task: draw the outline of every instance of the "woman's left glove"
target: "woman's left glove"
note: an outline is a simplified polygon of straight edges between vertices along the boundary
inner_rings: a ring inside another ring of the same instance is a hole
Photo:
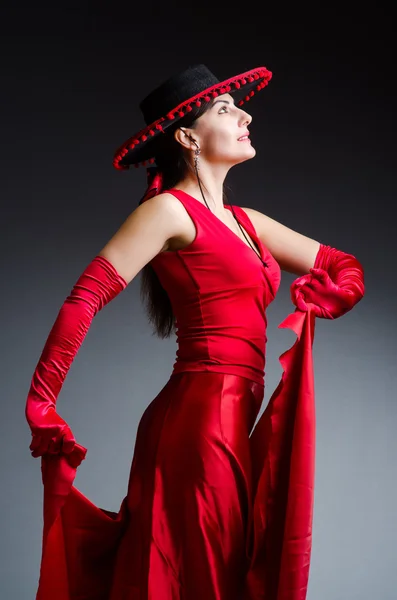
[[[115,268],[105,257],[98,255],[90,263],[81,275],[63,304],[53,325],[35,369],[26,401],[25,414],[32,433],[30,448],[33,457],[37,458],[46,454],[54,454],[63,453],[68,455],[69,461],[80,462],[85,455],[85,449],[78,444],[70,427],[57,412],[56,402],[70,367],[87,333],[95,315],[127,286],[127,282],[120,276]]]
[[[365,290],[363,269],[358,260],[353,256],[331,247],[320,244],[320,248],[316,258],[314,266],[309,273],[298,278],[291,284],[291,299],[298,309],[307,312],[309,304],[317,317],[331,319],[338,318],[352,309],[354,305],[363,298]]]

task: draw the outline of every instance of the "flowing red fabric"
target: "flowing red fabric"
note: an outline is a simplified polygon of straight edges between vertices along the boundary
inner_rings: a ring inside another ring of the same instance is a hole
[[[254,251],[195,199],[178,190],[170,190],[184,204],[196,226],[196,240],[182,251],[158,254],[153,263],[177,313],[177,355],[171,377],[145,411],[139,424],[127,493],[117,513],[99,508],[73,486],[77,464],[69,455],[43,455],[44,513],[43,551],[37,600],[46,600],[228,600],[304,600],[307,593],[312,541],[315,459],[315,413],[312,351],[316,316],[309,302],[306,313],[295,309],[278,327],[292,330],[298,339],[279,359],[283,370],[281,380],[255,426],[264,395],[264,354],[266,339],[266,306],[274,299],[280,282],[279,266],[257,236],[246,212],[235,206],[240,221],[256,244],[269,267],[263,267]],[[76,444],[82,459],[87,450]],[[209,259],[217,251],[217,262]]]
[[[315,451],[315,412],[312,349],[315,322],[313,312],[296,311],[288,316],[278,327],[291,329],[298,337],[293,346],[280,356],[283,375],[265,410],[254,427],[251,438],[252,479],[254,483],[253,509],[251,521],[252,555],[247,571],[244,600],[302,600],[306,597],[311,553],[314,491]],[[76,469],[70,466],[65,455],[42,456],[44,492],[44,534],[40,583],[37,600],[68,600],[82,598],[89,600],[109,600],[115,560],[120,541],[127,526],[126,497],[117,513],[98,508],[73,486]],[[160,586],[157,595],[148,596],[159,600],[178,597]],[[127,598],[136,600],[141,598],[139,590]],[[120,594],[120,600],[127,597]]]

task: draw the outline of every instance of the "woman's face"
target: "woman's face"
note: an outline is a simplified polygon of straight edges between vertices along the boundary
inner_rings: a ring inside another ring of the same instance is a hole
[[[234,104],[234,99],[229,93],[217,96],[211,106],[202,116],[198,118],[192,131],[193,137],[198,140],[201,152],[200,158],[212,163],[221,163],[229,167],[254,157],[256,152],[251,143],[250,139],[246,137],[240,138],[249,134],[248,127],[253,119],[249,114]]]

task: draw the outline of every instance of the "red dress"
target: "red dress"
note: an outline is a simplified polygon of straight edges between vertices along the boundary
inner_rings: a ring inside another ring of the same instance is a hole
[[[299,338],[279,359],[285,373],[254,428],[263,399],[266,338],[266,308],[275,298],[280,282],[280,267],[257,236],[246,211],[234,206],[237,218],[259,248],[266,268],[254,251],[204,205],[183,191],[168,190],[182,202],[196,226],[196,239],[183,250],[158,254],[151,262],[171,300],[177,323],[178,348],[172,375],[143,413],[138,428],[127,493],[117,514],[97,507],[72,485],[76,471],[63,455],[42,457],[44,491],[44,540],[37,600],[305,600],[310,563],[313,504],[315,422],[312,362],[314,314],[295,311],[279,326],[291,328]]]

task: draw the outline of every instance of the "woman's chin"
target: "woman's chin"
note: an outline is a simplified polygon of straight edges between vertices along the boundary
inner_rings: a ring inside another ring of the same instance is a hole
[[[241,159],[237,162],[244,162],[251,159],[255,157],[256,153],[256,151],[254,147],[250,145],[246,150],[241,156]]]

